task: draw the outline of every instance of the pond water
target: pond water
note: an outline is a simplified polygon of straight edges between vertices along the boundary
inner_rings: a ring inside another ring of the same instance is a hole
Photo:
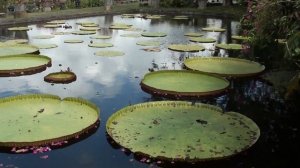
[[[16,77],[0,77],[0,97],[4,97],[21,94],[32,93],[40,93],[53,94],[63,97],[80,97],[95,103],[101,110],[100,116],[101,120],[99,129],[87,138],[63,148],[53,150],[49,152],[40,154],[12,154],[0,152],[0,167],[17,167],[21,168],[36,167],[50,168],[55,167],[70,167],[74,168],[85,167],[91,168],[95,167],[122,167],[127,168],[140,167],[246,167],[296,167],[300,164],[296,160],[299,156],[299,128],[295,115],[296,109],[289,106],[279,94],[277,90],[268,83],[258,78],[239,81],[232,81],[230,92],[223,96],[207,99],[201,99],[197,101],[221,106],[225,111],[237,111],[253,119],[261,129],[261,137],[255,145],[245,152],[225,160],[191,164],[178,163],[178,164],[154,162],[146,163],[141,162],[139,158],[135,158],[131,153],[111,144],[111,140],[107,136],[105,130],[105,124],[110,115],[123,107],[137,103],[163,100],[154,97],[142,91],[139,84],[145,73],[149,72],[149,68],[160,69],[182,69],[182,63],[185,57],[201,56],[203,57],[215,54],[219,56],[229,56],[223,49],[214,54],[210,49],[214,49],[214,43],[204,44],[207,50],[190,54],[171,51],[167,49],[168,45],[174,43],[187,43],[188,39],[183,35],[188,32],[200,32],[200,27],[213,26],[227,28],[227,32],[222,33],[212,32],[203,32],[205,36],[217,39],[218,43],[232,42],[230,36],[238,33],[238,21],[228,19],[210,18],[197,16],[188,20],[173,20],[170,15],[160,20],[147,20],[139,18],[123,18],[117,16],[108,15],[104,16],[67,20],[67,23],[73,27],[71,31],[80,27],[75,22],[90,21],[99,24],[102,29],[97,31],[97,35],[111,35],[112,39],[100,40],[93,40],[93,42],[111,42],[115,47],[104,49],[88,47],[91,35],[57,35],[51,39],[33,39],[34,35],[48,35],[57,31],[66,31],[62,28],[51,29],[43,28],[43,24],[28,25],[34,29],[26,32],[9,32],[6,27],[0,27],[0,40],[17,39],[29,39],[29,44],[57,44],[57,48],[40,50],[40,54],[52,57],[52,67],[38,74]],[[112,30],[107,28],[112,24],[117,22],[131,24],[135,27],[152,32],[158,31],[167,33],[167,37],[155,38],[163,43],[160,47],[161,52],[146,52],[142,50],[143,46],[137,46],[135,42],[143,40],[152,40],[152,38],[142,37],[136,38],[119,36],[123,34],[136,33],[122,30]],[[43,78],[49,73],[68,69],[69,67],[77,76],[77,80],[69,84],[53,84],[44,82]],[[113,57],[105,57],[95,56],[93,52],[112,49],[124,52],[125,56]],[[73,44],[63,43],[69,39],[82,39],[83,43]],[[47,155],[47,159],[42,158]]]

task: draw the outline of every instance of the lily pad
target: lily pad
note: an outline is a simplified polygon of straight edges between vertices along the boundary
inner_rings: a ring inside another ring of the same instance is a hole
[[[212,43],[216,42],[216,40],[211,38],[207,38],[197,37],[192,37],[188,39],[193,42],[204,43]]]
[[[135,14],[122,14],[121,17],[124,18],[134,18],[135,16]]]
[[[109,43],[101,43],[97,42],[99,43],[93,43],[88,45],[89,47],[100,48],[113,47],[113,44]]]
[[[129,33],[131,34],[123,34],[119,36],[123,37],[127,37],[138,38],[142,36],[139,34],[133,33]]]
[[[145,32],[141,34],[142,36],[147,37],[163,37],[167,36],[167,34],[162,32]]]
[[[208,58],[196,58],[188,59],[184,61],[184,65],[189,69],[200,71],[208,73],[216,74],[228,77],[230,76],[233,77],[247,77],[256,75],[261,73],[265,70],[265,66],[262,65],[256,62],[251,61],[243,59],[231,58],[221,57],[223,58],[215,57],[210,57]]]
[[[108,28],[113,29],[127,29],[131,27],[133,25],[122,23],[115,23],[113,24]]]
[[[40,72],[45,70],[46,68],[51,66],[51,60],[49,57],[45,56],[30,54],[24,54],[22,55],[18,55],[4,56],[0,57],[0,75],[1,77],[12,76],[17,76],[33,74]]]
[[[85,27],[98,27],[100,25],[98,24],[92,23],[94,24],[83,24],[80,26]]]
[[[172,19],[179,20],[188,20],[189,19],[188,16],[176,16]]]
[[[52,21],[46,23],[48,24],[65,24],[66,21],[64,20],[54,20]]]
[[[67,35],[72,33],[70,32],[64,32],[58,31],[60,32],[53,32],[52,35]]]
[[[96,34],[96,31],[73,31],[72,34],[79,35],[87,35]]]
[[[49,28],[60,28],[62,26],[58,24],[47,24],[42,27]]]
[[[158,47],[154,47],[150,48],[143,48],[142,50],[146,51],[147,52],[159,52],[162,50]]]
[[[37,39],[50,39],[56,37],[53,35],[35,35],[37,36],[33,36],[32,38]]]
[[[34,44],[34,46],[38,47],[40,49],[49,49],[59,47],[55,44]]]
[[[222,32],[226,31],[226,29],[214,27],[205,27],[207,28],[202,28],[203,31],[207,31],[218,32]]]
[[[238,35],[230,37],[235,40],[249,41],[250,39],[250,37],[246,36],[236,36]]]
[[[204,51],[205,49],[205,48],[199,45],[189,44],[172,44],[174,45],[170,45],[169,44],[168,49],[175,51],[184,52],[193,52]]]
[[[202,96],[207,96],[219,94],[223,93],[228,87],[229,83],[227,80],[217,76],[201,73],[195,71],[175,70],[165,70],[159,71],[149,73],[145,75],[141,82],[141,86],[144,91],[154,95],[179,99],[186,98],[198,98]]]
[[[145,31],[143,29],[134,27],[129,27],[131,28],[123,29],[123,31],[125,31],[138,32],[140,32]]]
[[[80,30],[83,31],[96,31],[101,29],[98,27],[81,27]]]
[[[76,24],[81,25],[87,25],[91,24],[95,24],[97,23],[87,21],[83,21],[81,22],[76,22]]]
[[[148,15],[147,14],[146,19],[161,19],[163,17],[160,15]]]
[[[77,78],[75,73],[68,71],[64,72],[59,72],[51,73],[44,77],[44,81],[51,83],[61,83],[65,84],[70,83],[76,81]]]
[[[185,36],[194,37],[200,37],[204,35],[200,33],[191,32],[189,33],[184,34]]]
[[[36,94],[30,95],[22,95],[4,98],[0,99],[0,108],[1,118],[0,129],[1,133],[0,140],[0,146],[5,147],[15,147],[36,146],[49,144],[53,142],[58,142],[68,140],[76,137],[94,128],[99,121],[99,109],[93,104],[85,100],[77,98],[70,98],[60,99],[60,97],[52,95]]]
[[[102,56],[113,57],[118,56],[122,56],[126,53],[119,51],[108,50],[106,51],[100,51],[93,53],[97,56]]]
[[[146,46],[160,46],[162,43],[158,41],[151,41],[153,40],[149,41],[150,40],[146,41],[139,41],[136,43],[137,45]]]
[[[242,49],[242,45],[240,44],[216,44],[216,47],[219,48],[229,50],[241,50]]]
[[[30,27],[12,27],[7,29],[10,31],[25,31],[32,30],[32,28]]]
[[[157,102],[151,102],[138,104],[126,107],[113,114],[108,120],[106,124],[106,130],[110,137],[118,144],[135,153],[145,155],[151,158],[160,159],[160,160],[193,162],[200,161],[213,160],[226,158],[237,154],[249,148],[256,143],[260,135],[260,130],[256,123],[249,118],[237,112],[223,112],[219,107],[206,104],[185,102],[183,101],[161,101]]]
[[[39,53],[39,49],[36,47],[31,45],[25,44],[8,44],[4,45],[0,45],[0,56],[14,55],[23,54]]]
[[[103,35],[100,35],[96,36],[92,36],[89,38],[94,39],[110,39],[111,37],[112,36]]]
[[[28,40],[26,39],[15,39],[11,40],[5,41],[5,44],[24,44],[28,43]]]
[[[85,41],[78,39],[70,39],[68,40],[64,40],[64,43],[82,43]]]

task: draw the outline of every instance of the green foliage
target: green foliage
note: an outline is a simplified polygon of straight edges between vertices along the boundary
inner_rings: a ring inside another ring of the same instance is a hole
[[[180,7],[178,8],[185,7],[194,7],[195,5],[194,6],[194,1],[192,0],[164,0],[160,1],[160,6],[163,7]]]

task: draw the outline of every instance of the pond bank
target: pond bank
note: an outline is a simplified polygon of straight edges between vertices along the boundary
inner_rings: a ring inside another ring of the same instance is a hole
[[[103,15],[109,15],[113,14],[113,15],[125,13],[135,13],[164,14],[187,15],[202,15],[219,17],[226,18],[235,18],[239,19],[246,10],[240,6],[224,7],[220,6],[212,7],[208,7],[207,9],[201,10],[194,8],[157,8],[141,7],[136,3],[132,4],[114,5],[111,11],[107,12],[104,7],[98,7],[77,9],[73,9],[59,10],[48,12],[44,12],[28,13],[26,18],[16,18],[18,19],[13,18],[13,15],[9,15],[0,19],[0,26],[20,24],[34,23],[62,19],[71,19],[76,18],[96,16]]]

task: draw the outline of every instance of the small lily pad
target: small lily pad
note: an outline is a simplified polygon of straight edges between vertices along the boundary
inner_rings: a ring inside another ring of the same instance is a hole
[[[37,36],[33,36],[32,38],[37,39],[50,39],[56,37],[53,35],[35,35]]]
[[[238,35],[230,37],[235,40],[249,41],[251,37],[247,36],[236,36]]]
[[[72,33],[70,32],[64,32],[58,31],[60,32],[53,32],[52,35],[67,35]]]
[[[162,43],[158,41],[154,41],[150,40],[151,41],[147,40],[149,41],[139,41],[136,43],[137,45],[146,46],[160,46]]]
[[[38,47],[40,49],[49,49],[59,47],[55,44],[34,44],[34,46]]]
[[[39,49],[36,47],[31,45],[25,44],[3,44],[5,45],[0,45],[0,56],[14,55],[23,54],[39,53]]]
[[[218,32],[222,32],[226,31],[226,29],[214,27],[205,27],[207,28],[202,28],[203,31],[207,31]]]
[[[81,25],[87,25],[91,24],[95,24],[97,23],[87,21],[83,21],[81,22],[76,22],[76,24]]]
[[[76,77],[77,78],[75,73],[68,71],[64,71],[66,72],[59,72],[51,73],[44,77],[44,81],[51,83],[61,83],[65,84],[70,83],[76,81]]]
[[[92,36],[89,38],[94,39],[109,39],[112,37],[110,36],[103,35],[100,35],[96,36]]]
[[[62,26],[58,24],[45,24],[47,25],[43,25],[43,27],[48,28],[60,28]]]
[[[5,41],[5,44],[24,44],[28,43],[28,40],[26,39],[15,39],[11,40]]]
[[[64,40],[64,43],[82,43],[85,41],[78,39],[70,39],[68,40]]]
[[[96,34],[96,31],[73,31],[72,34],[79,35],[87,35]]]
[[[119,36],[123,37],[127,37],[138,38],[142,36],[139,34],[133,33],[129,33],[131,34],[123,34]]]
[[[188,20],[189,19],[188,16],[176,16],[172,19],[179,20]]]
[[[147,14],[146,19],[161,19],[163,17],[160,15],[148,15]]]
[[[191,32],[189,33],[184,34],[185,36],[194,37],[200,37],[204,35],[200,33]]]
[[[127,29],[131,27],[133,25],[122,23],[115,23],[113,24],[108,28],[113,29]]]
[[[96,31],[101,29],[98,27],[81,27],[80,30],[83,31]]]
[[[122,56],[126,53],[119,51],[108,50],[106,51],[99,51],[94,53],[94,55],[99,56],[116,57],[114,56]]]
[[[83,24],[80,26],[85,27],[98,27],[100,25],[98,24],[94,24],[96,23],[92,24]]]
[[[89,47],[100,48],[113,47],[113,44],[109,43],[93,43],[88,45]]]
[[[229,50],[241,50],[242,49],[242,45],[240,44],[216,44],[216,47],[219,48]]]
[[[46,23],[48,24],[65,24],[66,21],[64,20],[54,20],[52,21]]]
[[[30,27],[12,27],[7,29],[10,31],[25,31],[32,30],[32,28]]]
[[[205,48],[199,45],[189,44],[174,44],[169,46],[168,45],[168,49],[175,51],[184,52],[193,52],[204,51],[205,49]]]
[[[207,38],[197,37],[192,37],[188,39],[193,42],[204,43],[212,43],[216,42],[216,40],[211,38]]]
[[[167,36],[167,34],[162,32],[145,32],[141,34],[142,36],[147,37],[163,37]]]

